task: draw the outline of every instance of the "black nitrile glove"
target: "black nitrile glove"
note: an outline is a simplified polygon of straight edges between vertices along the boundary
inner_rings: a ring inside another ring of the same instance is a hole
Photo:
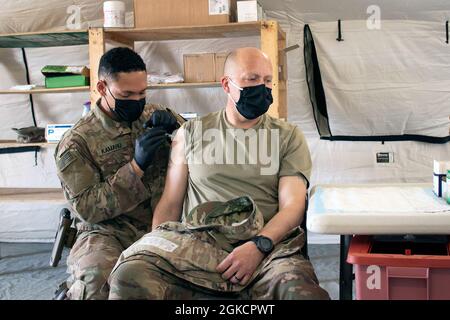
[[[142,171],[144,171],[148,168],[151,163],[154,156],[157,150],[166,139],[166,132],[163,128],[159,127],[149,129],[136,139],[134,159]]]
[[[180,126],[178,123],[176,118],[170,112],[162,110],[156,110],[152,115],[150,119],[144,124],[144,128],[155,127],[162,127],[167,133],[172,134],[174,130],[178,129]]]

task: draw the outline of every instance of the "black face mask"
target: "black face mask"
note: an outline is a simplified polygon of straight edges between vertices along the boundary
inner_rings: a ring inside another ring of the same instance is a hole
[[[130,123],[136,121],[141,115],[144,109],[146,102],[145,97],[139,100],[121,99],[116,99],[112,94],[108,86],[107,88],[111,95],[115,101],[115,109],[112,109],[109,105],[108,101],[106,100],[108,106],[113,114],[117,117],[119,121],[122,121]]]
[[[240,90],[241,90],[239,101],[235,102],[236,107],[239,113],[248,120],[252,120],[257,118],[267,112],[271,104],[273,103],[272,90],[268,88],[263,84],[255,86],[249,87],[240,88],[230,79],[231,84]]]

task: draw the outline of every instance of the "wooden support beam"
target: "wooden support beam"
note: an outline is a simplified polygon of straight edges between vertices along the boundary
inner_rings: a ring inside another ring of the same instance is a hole
[[[99,63],[101,57],[105,52],[105,36],[103,28],[93,28],[89,30],[89,50],[90,72],[90,93],[91,103],[93,106],[100,97],[100,95],[97,90],[98,75]]]
[[[280,115],[280,118],[287,119],[287,107],[288,103],[287,96],[287,80],[288,76],[287,69],[287,54],[285,50],[286,48],[286,38],[278,38],[279,54],[278,67],[279,71],[278,73],[279,77],[278,88],[279,93],[278,93],[280,109],[283,110],[282,115]]]
[[[279,29],[278,22],[274,21],[265,21],[261,23],[261,50],[268,55],[273,65],[273,69],[272,92],[274,101],[268,112],[273,117],[287,119],[287,109],[286,100],[284,96],[287,93],[284,91],[280,91],[280,84],[278,62],[279,62]]]

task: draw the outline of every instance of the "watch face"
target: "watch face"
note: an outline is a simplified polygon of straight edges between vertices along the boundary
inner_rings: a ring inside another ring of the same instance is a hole
[[[261,248],[264,252],[270,252],[272,249],[273,245],[271,240],[267,238],[263,237],[259,239],[259,241]]]

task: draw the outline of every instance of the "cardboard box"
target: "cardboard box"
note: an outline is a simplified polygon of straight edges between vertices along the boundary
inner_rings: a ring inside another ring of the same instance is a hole
[[[47,142],[52,143],[58,143],[62,137],[64,133],[73,127],[73,124],[48,124],[46,127],[45,135]]]
[[[88,77],[87,77],[83,75],[71,75],[67,76],[47,77],[45,79],[45,87],[48,88],[62,88],[69,87],[88,86],[90,82]]]
[[[135,28],[146,28],[157,27],[178,26],[213,25],[228,23],[236,21],[236,0],[145,0],[134,0],[134,10]]]
[[[254,1],[238,1],[237,4],[237,21],[240,22],[247,22],[264,20],[265,19],[265,15],[261,5],[256,0]]]
[[[215,53],[204,53],[202,54],[187,54],[183,56],[184,64],[184,74],[185,82],[189,83],[208,82],[215,82]]]
[[[226,58],[228,55],[228,53],[216,53],[215,56],[215,80],[216,82],[220,82],[221,80],[221,78],[224,74],[224,66]]]

